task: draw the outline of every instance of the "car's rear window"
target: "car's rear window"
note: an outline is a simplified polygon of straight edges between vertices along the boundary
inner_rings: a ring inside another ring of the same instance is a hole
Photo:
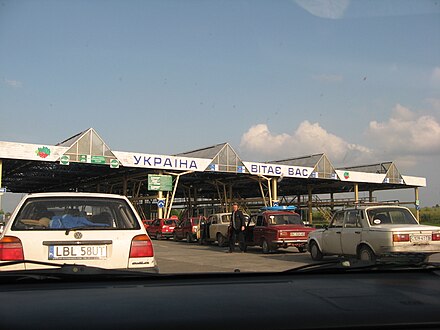
[[[277,215],[270,215],[269,218],[269,222],[271,225],[275,225],[294,224],[301,224],[302,226],[303,222],[298,214],[288,214],[290,215],[284,214],[279,214]]]
[[[122,199],[104,198],[83,198],[61,197],[46,197],[44,198],[29,198],[21,208],[12,226],[12,230],[63,230],[72,228],[95,229],[109,230],[112,229],[139,229],[140,227],[137,219],[131,208],[126,201]]]
[[[396,224],[404,224],[417,225],[418,223],[410,211],[404,208],[374,208],[376,209],[371,209],[367,211],[368,218],[371,225]]]
[[[164,225],[176,225],[176,221],[174,220],[164,220]]]
[[[222,223],[229,223],[230,221],[230,215],[228,214],[226,215],[222,215],[221,218]]]

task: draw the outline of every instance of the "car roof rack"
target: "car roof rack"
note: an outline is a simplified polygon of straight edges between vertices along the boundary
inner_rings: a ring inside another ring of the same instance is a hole
[[[398,200],[390,200],[386,201],[377,201],[373,202],[365,201],[360,201],[357,203],[352,203],[345,205],[344,205],[343,209],[350,208],[355,208],[365,206],[372,206],[391,205],[399,205],[401,202]]]

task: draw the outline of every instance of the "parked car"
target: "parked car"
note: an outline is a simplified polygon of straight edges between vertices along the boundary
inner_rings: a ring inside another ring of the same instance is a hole
[[[228,244],[228,228],[230,224],[230,220],[231,212],[226,213],[219,213],[210,215],[206,220],[202,222],[200,230],[200,236],[199,243],[202,244],[208,243],[213,243],[217,242],[218,246],[223,247]],[[246,223],[249,219],[249,214],[243,213]]]
[[[157,219],[152,222],[147,229],[148,234],[156,239],[160,239],[164,238],[168,239],[173,237],[174,230],[177,224],[177,218],[171,218],[169,219]]]
[[[145,228],[145,229],[149,229],[148,228],[154,221],[155,220],[147,219],[149,220],[145,219],[142,219],[142,222]]]
[[[308,241],[310,254],[313,260],[320,260],[327,255],[335,255],[354,256],[361,260],[374,261],[378,258],[414,257],[418,260],[426,260],[431,254],[440,252],[440,227],[420,225],[408,208],[400,206],[383,205],[381,206],[364,206],[342,210],[335,213],[328,227],[317,230],[310,234]]]
[[[287,248],[293,246],[297,248],[299,252],[305,252],[307,249],[307,240],[309,233],[316,229],[306,226],[301,219],[300,215],[294,212],[295,207],[290,207],[282,206],[280,207],[269,207],[263,208],[261,213],[252,217],[255,222],[254,226],[247,224],[246,229],[246,242],[248,246],[261,246],[264,253],[269,253],[280,248]]]
[[[201,227],[201,237],[199,242],[202,244],[207,243],[212,243],[216,242],[221,247],[226,246],[228,239],[228,227],[230,223],[230,217],[231,213],[219,213],[210,215]]]
[[[64,193],[42,193],[26,195],[18,205],[11,218],[6,224],[0,239],[0,262],[28,260],[34,263],[19,263],[1,268],[1,270],[19,270],[51,267],[47,265],[37,264],[41,262],[59,264],[72,263],[111,269],[127,269],[144,270],[154,272],[158,271],[152,244],[135,209],[126,197],[117,195],[88,193]]]
[[[174,229],[173,237],[174,241],[178,241],[184,239],[189,243],[193,242],[197,240],[197,233],[199,225],[201,221],[205,220],[203,216],[198,216],[200,217],[193,217],[180,221]]]

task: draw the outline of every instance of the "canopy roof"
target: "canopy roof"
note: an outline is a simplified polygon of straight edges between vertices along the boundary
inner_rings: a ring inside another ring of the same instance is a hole
[[[228,142],[171,156],[112,151],[109,147],[93,128],[89,128],[53,146],[0,141],[0,156],[3,166],[2,186],[13,192],[67,191],[69,190],[92,191],[96,190],[107,191],[120,186],[123,178],[146,178],[149,173],[165,173],[171,171],[179,173],[188,172],[180,181],[183,186],[199,186],[200,195],[207,198],[219,192],[213,183],[228,183],[233,185],[235,192],[244,197],[254,197],[260,193],[258,183],[261,178],[260,172],[253,171],[249,166],[273,168],[273,172],[268,172],[268,177],[279,177],[280,194],[298,195],[307,193],[307,186],[312,185],[314,193],[323,193],[344,192],[352,190],[353,182],[359,183],[359,190],[374,190],[397,189],[426,185],[426,179],[407,176],[403,176],[393,162],[387,162],[369,165],[347,167],[335,169],[326,154],[322,153],[273,161],[265,163],[244,162]],[[288,175],[301,169],[301,176]]]

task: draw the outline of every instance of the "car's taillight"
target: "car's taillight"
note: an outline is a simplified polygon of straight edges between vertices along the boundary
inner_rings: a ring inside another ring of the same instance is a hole
[[[410,240],[409,235],[410,234],[393,234],[393,242],[408,242]]]
[[[440,241],[440,233],[432,233],[432,241]]]
[[[132,240],[130,249],[130,253],[129,257],[132,258],[149,257],[153,257],[154,255],[153,247],[152,243],[150,239],[147,235],[136,235]]]
[[[0,241],[0,260],[4,261],[23,260],[24,260],[24,256],[22,244],[20,239],[16,237],[12,236],[4,236]]]
[[[279,237],[288,237],[288,232],[284,231],[280,231],[279,233]]]

